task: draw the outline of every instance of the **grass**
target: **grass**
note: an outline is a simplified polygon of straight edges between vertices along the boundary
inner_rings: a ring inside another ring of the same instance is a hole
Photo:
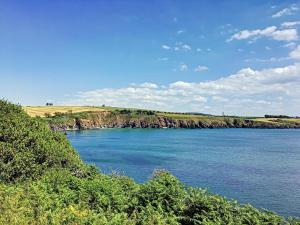
[[[134,112],[138,110],[139,109],[131,108],[112,107],[110,106],[24,106],[23,108],[26,113],[32,117],[36,117],[37,116],[41,117],[45,117],[45,114],[48,114],[52,116],[56,113],[75,113],[90,112],[94,112],[113,111],[122,110],[126,109]]]
[[[55,115],[53,114],[57,113],[68,113],[72,112],[72,113],[91,112],[95,112],[106,111],[110,109],[110,108],[103,107],[85,106],[25,106],[23,108],[27,114],[31,116],[32,117],[39,116],[41,117],[45,117],[45,114]]]
[[[297,122],[300,123],[300,118],[253,118],[252,120],[260,122],[273,123],[288,123],[292,122],[293,123]]]
[[[216,116],[210,115],[212,116],[206,115],[198,115],[194,114],[178,113],[161,112],[157,112],[156,115],[164,117],[172,118],[173,119],[191,119],[200,120],[198,119],[205,120],[213,120],[211,119],[218,120],[224,120],[224,117],[220,116]]]
[[[72,113],[93,112],[114,111],[128,110],[135,114],[140,109],[132,108],[124,108],[118,107],[104,106],[106,107],[100,106],[24,106],[23,108],[26,113],[32,117],[39,116],[44,118],[46,113],[52,116],[56,113]],[[200,119],[216,117],[218,116],[216,116],[198,115],[186,113],[182,113],[162,112],[156,112],[157,117],[158,116],[164,116],[175,119]],[[150,111],[148,110],[141,110],[144,111]]]

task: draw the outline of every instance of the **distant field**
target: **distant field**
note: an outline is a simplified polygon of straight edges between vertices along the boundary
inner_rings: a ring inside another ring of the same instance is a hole
[[[283,123],[288,122],[286,123],[291,122],[299,122],[300,124],[300,118],[253,118],[252,120],[261,122],[276,123],[280,122]]]
[[[159,112],[155,114],[159,116],[164,116],[174,119],[202,119],[209,118],[207,119],[211,118],[210,119],[213,117],[216,118],[218,117],[214,116],[201,115],[189,114],[173,113],[161,112]]]
[[[129,110],[133,112],[136,112],[140,109],[132,108],[122,108],[106,106],[105,107],[97,106],[25,106],[24,109],[29,115],[33,117],[36,116],[45,117],[45,114],[55,115],[53,114],[57,113],[68,113],[73,112],[71,113],[91,112],[109,111],[122,110]],[[202,119],[215,117],[216,116],[198,115],[181,113],[161,112],[156,112],[156,115],[160,116],[164,116],[175,119],[190,119],[188,118],[195,119]]]
[[[45,113],[52,115],[54,115],[54,113],[68,113],[73,112],[71,113],[91,112],[111,111],[122,110],[129,110],[134,112],[138,110],[139,109],[131,108],[125,108],[106,106],[58,106],[24,106],[23,108],[26,112],[28,114],[33,117],[36,116],[45,117]]]
[[[44,117],[46,113],[53,115],[58,112],[61,113],[66,113],[70,112],[74,113],[85,112],[95,112],[112,110],[112,108],[110,107],[102,107],[84,106],[25,106],[24,109],[30,116],[37,116]]]

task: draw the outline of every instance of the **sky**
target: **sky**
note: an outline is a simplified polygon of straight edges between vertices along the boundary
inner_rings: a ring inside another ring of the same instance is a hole
[[[106,105],[124,107],[132,107],[167,111],[194,112],[233,115],[253,115],[275,114],[300,115],[300,1],[222,0],[211,1],[207,0],[155,0],[151,1],[131,0],[32,0],[28,1],[10,0],[0,0],[0,98],[24,105],[44,105],[47,101],[59,105]]]

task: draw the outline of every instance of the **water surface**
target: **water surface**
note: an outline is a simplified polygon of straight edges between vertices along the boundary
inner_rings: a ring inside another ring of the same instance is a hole
[[[149,179],[155,169],[167,169],[185,183],[189,185],[206,188],[210,191],[231,198],[237,199],[243,203],[250,203],[257,207],[270,209],[286,216],[300,216],[300,130],[290,129],[208,129],[199,129],[195,130],[187,129],[101,129],[99,130],[76,131],[68,132],[68,137],[72,144],[79,152],[83,160],[99,167],[103,172],[108,173],[116,170],[133,178],[138,182],[144,182]]]

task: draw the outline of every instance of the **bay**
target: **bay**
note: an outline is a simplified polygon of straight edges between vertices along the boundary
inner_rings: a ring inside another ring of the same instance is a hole
[[[290,129],[101,129],[97,130],[71,131],[66,134],[68,138],[79,153],[85,162],[96,165],[103,173],[117,172],[131,177],[141,183],[147,181],[156,169],[165,169],[169,171],[187,185],[204,188],[211,192],[225,196],[229,199],[236,199],[242,203],[250,203],[256,207],[269,209],[285,216],[300,216],[300,130]]]

